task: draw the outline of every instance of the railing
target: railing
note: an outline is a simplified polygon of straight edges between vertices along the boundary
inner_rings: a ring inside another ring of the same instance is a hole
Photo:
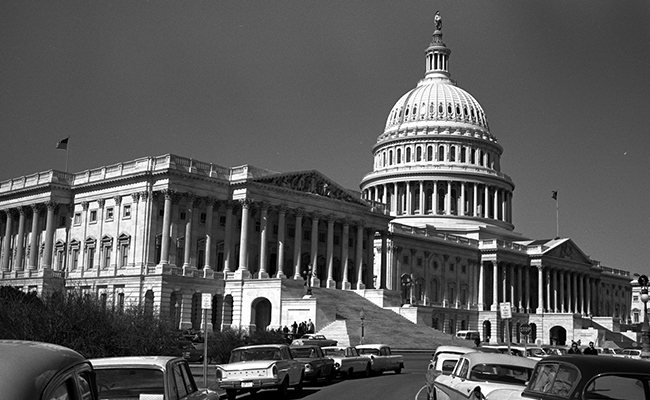
[[[474,239],[470,239],[465,237],[459,236],[437,231],[433,228],[428,228],[415,227],[394,223],[392,224],[394,231],[398,231],[415,235],[423,237],[431,237],[436,238],[447,241],[452,242],[463,244],[470,246],[478,247],[479,241]]]
[[[362,180],[363,182],[372,178],[377,178],[386,175],[399,174],[407,172],[410,173],[425,173],[446,171],[481,174],[485,175],[496,176],[512,183],[511,177],[506,174],[489,168],[453,163],[448,164],[436,165],[427,164],[411,165],[401,164],[397,166],[394,165],[386,168],[377,169],[365,175]]]

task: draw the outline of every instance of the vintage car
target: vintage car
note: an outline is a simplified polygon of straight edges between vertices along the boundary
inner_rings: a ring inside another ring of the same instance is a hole
[[[304,363],[294,360],[291,354],[289,346],[277,344],[270,344],[266,345],[257,345],[240,347],[232,350],[229,363],[218,365],[216,373],[220,388],[225,389],[229,400],[235,399],[239,392],[247,392],[254,393],[261,389],[277,388],[282,398],[287,397],[289,387],[293,387],[297,391],[302,391],[305,372]]]
[[[450,375],[441,374],[434,381],[433,388],[428,398],[438,400],[485,399],[493,390],[505,388],[522,389],[530,377],[536,362],[525,357],[514,356],[505,354],[474,352],[462,355]]]
[[[21,400],[80,399],[89,400],[98,400],[93,369],[89,361],[77,352],[62,346],[40,342],[9,340],[0,340],[0,399]]]
[[[306,380],[315,381],[323,377],[328,383],[332,381],[337,372],[334,367],[334,361],[330,358],[325,356],[320,346],[316,345],[305,345],[295,346],[293,345],[289,347],[294,360],[304,363],[304,377]]]
[[[429,363],[427,372],[425,375],[425,380],[430,399],[432,396],[432,392],[434,389],[433,383],[438,376],[442,374],[450,374],[454,369],[458,361],[462,355],[472,352],[477,351],[477,349],[473,348],[458,346],[438,346],[432,355],[432,359]]]
[[[290,345],[309,345],[330,346],[335,346],[339,343],[336,340],[328,339],[322,334],[306,334],[301,337],[292,341]]]
[[[370,359],[371,369],[373,373],[381,374],[386,371],[392,370],[397,374],[401,373],[401,372],[404,367],[403,355],[393,355],[389,346],[384,344],[365,344],[356,346],[359,354]]]
[[[562,399],[581,400],[604,399],[635,400],[650,400],[650,365],[648,361],[611,357],[601,357],[578,355],[548,356],[538,362],[529,382],[525,388],[516,390],[504,389],[493,392],[489,399],[510,400],[555,400]]]
[[[180,340],[175,343],[177,348],[174,355],[185,358],[189,362],[203,362],[204,353],[203,344],[198,344],[190,341]]]
[[[181,357],[158,356],[142,356],[140,357],[118,357],[98,358],[90,360],[95,371],[96,379],[100,400],[109,399],[132,399],[167,400],[177,399],[190,400],[218,400],[220,395],[216,392],[208,389],[199,389],[196,384],[187,361]]]
[[[351,346],[346,347],[338,346],[329,346],[321,348],[326,356],[329,357],[334,361],[334,367],[337,373],[341,375],[349,378],[356,374],[360,373],[367,377],[371,372],[371,366],[367,357],[361,356],[356,348]]]

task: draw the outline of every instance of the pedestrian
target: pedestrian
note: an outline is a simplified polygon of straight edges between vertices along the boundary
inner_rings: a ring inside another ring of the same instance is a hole
[[[572,344],[570,348],[567,352],[567,354],[582,354],[578,346],[578,343],[574,342],[572,342]]]
[[[584,350],[583,354],[588,355],[598,355],[598,353],[597,349],[594,348],[594,342],[589,342],[589,347],[588,347]]]
[[[309,319],[307,326],[307,332],[310,333],[314,333],[315,331],[315,327],[311,319]]]

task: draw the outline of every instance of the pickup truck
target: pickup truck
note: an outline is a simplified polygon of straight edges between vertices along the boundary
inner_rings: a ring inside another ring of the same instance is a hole
[[[334,366],[334,360],[325,356],[321,347],[315,344],[313,345],[295,345],[289,346],[294,359],[304,363],[305,371],[305,379],[315,381],[321,378],[325,378],[328,383],[332,381],[337,372]]]
[[[382,374],[384,371],[391,370],[398,374],[399,374],[404,367],[403,355],[393,355],[389,346],[384,344],[367,344],[355,346],[356,347],[360,355],[370,358],[372,373]]]

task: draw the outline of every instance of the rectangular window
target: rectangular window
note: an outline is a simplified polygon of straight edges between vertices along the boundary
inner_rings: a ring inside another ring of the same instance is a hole
[[[106,246],[103,250],[104,252],[104,268],[108,268],[110,266],[111,258],[111,247]]]
[[[220,216],[219,219],[219,225],[221,226],[225,226],[226,224],[226,217],[224,216]]]
[[[95,249],[96,248],[92,247],[87,249],[87,263],[88,269],[92,269],[94,265],[94,261]]]
[[[121,262],[120,267],[123,268],[127,266],[128,265],[128,261],[129,245],[125,244],[121,244],[123,245],[120,245],[120,258]]]
[[[274,224],[273,227],[273,234],[276,235],[277,235],[279,230],[277,229],[279,229],[277,224]]]
[[[449,266],[450,271],[454,271],[454,263],[450,263]]]
[[[261,230],[261,225],[260,221],[256,221],[255,224],[255,232],[260,232]]]
[[[180,220],[185,220],[186,218],[186,213],[184,212],[180,212]]]
[[[467,271],[466,270],[466,265],[462,265],[461,267],[461,271],[464,275]]]
[[[123,219],[129,219],[131,216],[131,205],[125,205],[123,208]]]
[[[106,221],[112,221],[114,218],[114,208],[112,207],[110,207],[106,209]]]
[[[74,214],[73,223],[76,226],[81,225],[81,214],[82,213],[78,212]]]
[[[78,249],[74,249],[72,252],[72,270],[76,270],[78,267],[79,250]]]
[[[341,242],[341,237],[339,235],[335,235],[334,238],[334,243],[335,245],[339,245]]]
[[[423,260],[421,257],[418,257],[417,260],[417,266],[422,266]]]
[[[409,257],[408,255],[404,255],[403,258],[403,263],[408,264],[409,262]]]
[[[295,236],[295,225],[289,225],[288,228],[288,235],[290,238],[294,238]]]
[[[309,230],[305,230],[303,233],[303,240],[307,239],[311,239],[311,231]]]
[[[324,243],[326,240],[326,233],[322,232],[319,232],[318,237],[319,242],[320,242]]]
[[[205,213],[201,213],[200,216],[200,223],[201,223],[205,224],[207,219],[207,214]]]
[[[91,210],[90,213],[89,222],[92,223],[96,223],[97,221],[97,210]]]

